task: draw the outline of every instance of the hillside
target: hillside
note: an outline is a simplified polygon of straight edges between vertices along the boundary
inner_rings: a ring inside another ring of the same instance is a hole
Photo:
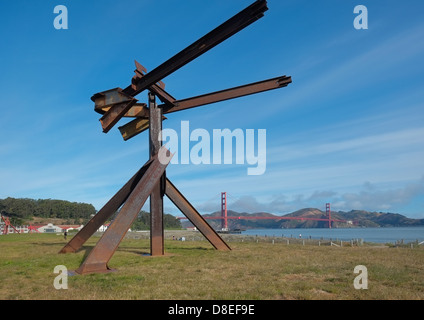
[[[85,203],[69,202],[69,201],[49,199],[38,199],[20,198],[18,199],[9,197],[5,199],[0,199],[0,213],[10,218],[13,224],[18,225],[28,224],[41,221],[47,221],[52,222],[56,220],[66,224],[85,224],[96,211],[93,205]]]
[[[85,203],[78,203],[61,200],[45,199],[39,199],[19,198],[10,198],[0,199],[0,214],[9,217],[13,225],[43,224],[52,223],[57,225],[64,224],[86,224],[96,212],[96,210],[93,205]],[[150,212],[141,211],[131,227],[134,230],[148,230],[150,227]],[[176,219],[174,215],[164,214],[164,227],[170,229],[177,229],[181,228],[180,220]]]
[[[412,219],[396,213],[370,212],[362,210],[354,210],[347,212],[340,211],[336,212],[331,212],[332,219],[350,221],[344,222],[333,221],[332,227],[391,227],[414,226],[420,226],[424,225],[424,219]],[[230,229],[276,228],[328,228],[328,221],[304,220],[277,220],[267,219],[263,220],[245,219],[228,219],[228,225]],[[281,216],[288,218],[304,218],[325,219],[327,213],[315,208],[306,208]],[[240,213],[230,210],[226,213],[228,217],[281,217],[273,214],[262,212],[249,214],[244,212]],[[207,219],[208,223],[216,230],[221,229],[221,220],[215,220]],[[222,214],[219,212],[212,212],[214,213],[202,215],[206,218],[211,217],[218,217]],[[183,227],[191,226],[190,222],[183,220]]]

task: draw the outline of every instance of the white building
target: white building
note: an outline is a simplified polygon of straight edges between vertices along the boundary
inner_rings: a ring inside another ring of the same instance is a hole
[[[41,233],[56,233],[63,232],[63,229],[61,227],[53,225],[54,224],[50,223],[48,224],[43,226],[37,229]]]
[[[37,230],[41,233],[62,233],[66,230],[68,231],[75,230],[80,231],[83,227],[83,225],[59,225],[57,226],[50,223],[46,225],[28,226],[29,225],[17,226],[13,228],[9,225],[8,232],[9,234],[18,232],[19,233],[28,233],[37,232]],[[0,223],[0,235],[2,235],[6,226],[5,223]]]

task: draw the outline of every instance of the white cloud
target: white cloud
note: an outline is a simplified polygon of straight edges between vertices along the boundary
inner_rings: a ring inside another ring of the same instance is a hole
[[[325,203],[330,202],[333,210],[349,211],[352,210],[385,211],[395,210],[401,205],[406,204],[418,196],[424,198],[424,177],[419,180],[404,184],[403,186],[395,188],[382,186],[368,182],[365,182],[359,190],[340,192],[332,190],[317,190],[308,195],[306,194],[298,194],[290,196],[283,194],[277,194],[264,199],[258,200],[259,197],[249,196],[243,196],[232,201],[228,200],[228,207],[233,210],[238,211],[244,211],[252,213],[265,211],[276,214],[283,214],[310,207],[325,210]],[[416,218],[424,218],[424,209],[423,212],[417,214]]]
[[[381,189],[370,183],[369,182],[365,183],[362,189],[356,192],[349,192],[341,194],[335,197],[336,204],[335,209],[346,210],[347,208],[354,209],[360,209],[380,211],[387,211],[396,208],[400,205],[406,204],[416,197],[424,196],[424,177],[418,181],[407,184],[402,187],[385,189]],[[424,216],[424,211],[422,213]]]

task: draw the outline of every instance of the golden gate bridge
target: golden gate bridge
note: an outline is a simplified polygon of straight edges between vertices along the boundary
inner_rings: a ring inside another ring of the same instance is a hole
[[[221,220],[221,227],[222,231],[228,231],[228,220],[290,220],[294,220],[309,221],[307,220],[316,221],[322,221],[327,222],[327,227],[332,228],[333,221],[334,222],[350,223],[351,221],[339,219],[335,219],[331,217],[331,212],[330,203],[326,203],[326,210],[325,217],[317,218],[319,217],[303,217],[281,216],[229,216],[227,210],[227,192],[221,192],[221,216],[206,216],[202,215],[203,218],[209,220]],[[185,217],[178,217],[178,219],[188,219]]]

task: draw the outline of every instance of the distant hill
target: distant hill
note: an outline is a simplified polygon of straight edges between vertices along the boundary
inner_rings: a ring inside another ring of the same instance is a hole
[[[424,219],[412,219],[396,213],[370,212],[362,210],[353,210],[348,212],[338,211],[331,211],[331,218],[337,220],[344,220],[347,222],[341,222],[333,221],[332,227],[391,227],[414,226],[420,226],[424,225]],[[228,225],[230,229],[276,228],[328,228],[328,221],[304,220],[278,220],[266,219],[262,220],[244,219],[228,219]],[[282,216],[287,217],[325,219],[327,213],[315,208],[305,208]],[[243,212],[241,213],[230,210],[227,210],[227,216],[232,217],[282,217],[271,213],[261,212],[251,214]],[[221,220],[215,220],[207,219],[208,223],[216,230],[221,229]],[[212,212],[214,213],[202,215],[206,218],[211,217],[218,217],[222,214],[219,212]],[[182,220],[182,227],[192,226],[190,222],[186,220]]]
[[[18,225],[33,223],[35,221],[48,221],[54,219],[58,219],[65,224],[85,224],[96,211],[93,205],[85,203],[70,202],[65,200],[45,199],[13,198],[9,197],[5,199],[0,199],[0,213],[10,218],[13,224]]]
[[[362,210],[351,210],[353,211],[345,212],[341,211],[335,213],[334,217],[337,216],[341,217],[341,219],[349,220],[358,220],[359,226],[370,227],[395,227],[416,226],[420,226],[424,225],[424,219],[414,219],[406,217],[403,215],[396,213],[370,212]]]

